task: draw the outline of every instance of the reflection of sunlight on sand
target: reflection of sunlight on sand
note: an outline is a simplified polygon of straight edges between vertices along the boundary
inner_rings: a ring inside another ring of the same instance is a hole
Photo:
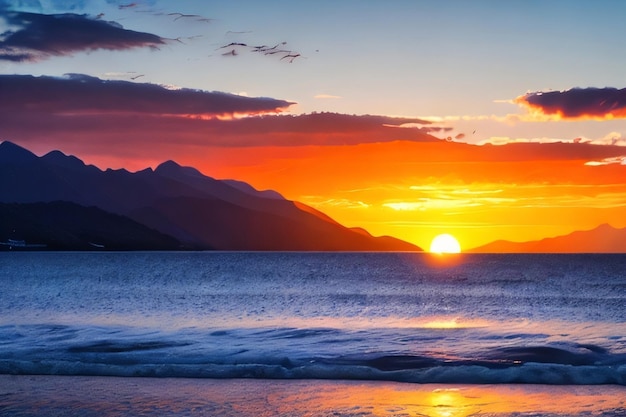
[[[517,412],[519,409],[511,408],[507,409],[506,404],[501,404],[504,398],[486,388],[480,392],[476,392],[475,388],[471,388],[471,392],[467,392],[467,389],[453,388],[438,388],[429,393],[425,392],[424,395],[427,400],[426,406],[430,406],[430,411],[425,415],[436,417],[463,417],[473,415],[480,412],[484,413],[485,409],[489,409],[489,413]],[[504,401],[512,401],[504,399]]]
[[[303,408],[311,411],[334,410],[338,412],[357,409],[370,412],[373,416],[414,415],[437,417],[466,417],[474,415],[511,415],[543,413],[575,414],[596,411],[598,404],[602,404],[603,409],[614,409],[626,406],[626,402],[619,394],[625,392],[623,387],[590,388],[595,392],[589,393],[590,387],[571,386],[573,387],[501,385],[446,387],[434,385],[387,384],[377,387],[376,383],[354,384],[345,383],[337,387],[331,382],[328,387],[317,389],[314,399],[307,399],[305,394],[300,394],[295,397],[285,399],[288,404],[298,404],[297,409]],[[280,410],[287,414],[295,410],[288,407]]]
[[[454,385],[378,382],[305,380],[228,379],[139,378],[0,375],[0,397],[5,410],[16,410],[15,415],[30,415],[41,414],[41,409],[49,411],[49,415],[96,415],[103,416],[136,415],[210,415],[248,417],[285,415],[295,417],[331,415],[389,417],[397,416],[466,417],[477,415],[508,417],[524,415],[624,415],[626,404],[626,387],[613,385],[597,386],[499,385]]]

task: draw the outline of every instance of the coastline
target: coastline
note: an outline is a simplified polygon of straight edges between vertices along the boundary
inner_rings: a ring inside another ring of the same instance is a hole
[[[44,376],[0,375],[0,414],[7,416],[39,415],[58,416],[77,413],[83,416],[167,415],[174,416],[201,415],[238,416],[269,416],[278,415],[301,416],[394,416],[417,415],[438,417],[494,415],[505,416],[528,414],[581,416],[596,415],[624,415],[626,411],[626,387],[614,385],[579,386],[513,385],[417,384],[373,381],[230,379],[140,378],[74,376]]]

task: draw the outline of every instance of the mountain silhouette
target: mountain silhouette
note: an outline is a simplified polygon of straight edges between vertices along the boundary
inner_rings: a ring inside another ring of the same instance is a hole
[[[626,252],[626,228],[618,229],[607,224],[603,224],[592,230],[580,231],[576,231],[567,235],[526,242],[514,242],[502,240],[495,241],[483,246],[471,250],[468,252],[495,253],[622,253]]]
[[[93,165],[86,165],[78,158],[54,151],[40,157],[17,145],[6,141],[0,143],[0,203],[36,203],[62,201],[69,202],[85,207],[95,207],[110,213],[127,217],[143,225],[174,238],[188,249],[245,250],[350,251],[420,251],[419,247],[392,237],[374,237],[365,232],[346,228],[314,209],[299,203],[287,200],[275,191],[258,191],[246,183],[232,180],[218,180],[204,175],[194,168],[181,166],[173,161],[166,161],[153,170],[149,168],[133,173],[123,169],[103,171]]]
[[[95,207],[85,207],[70,202],[56,201],[45,203],[0,203],[0,236],[5,237],[0,246],[0,250],[20,249],[32,247],[54,250],[178,250],[181,244],[175,239],[147,227],[126,217],[109,213]],[[13,248],[10,243],[11,239],[19,244]]]

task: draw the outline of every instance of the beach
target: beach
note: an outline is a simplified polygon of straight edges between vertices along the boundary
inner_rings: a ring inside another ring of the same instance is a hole
[[[369,381],[221,379],[87,377],[79,376],[24,376],[0,375],[0,414],[4,416],[65,416],[70,415],[93,416],[127,416],[150,415],[187,416],[193,415],[216,416],[421,416],[437,417],[510,416],[530,415],[535,416],[626,416],[626,388],[621,386],[473,385],[415,384]]]

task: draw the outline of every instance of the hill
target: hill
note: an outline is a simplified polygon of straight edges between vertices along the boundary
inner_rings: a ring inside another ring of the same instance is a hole
[[[274,191],[258,191],[244,182],[219,180],[204,175],[192,167],[183,167],[172,161],[166,161],[155,168],[132,173],[123,169],[103,171],[94,166],[86,165],[78,158],[54,151],[40,157],[15,144],[5,141],[0,144],[0,203],[32,203],[66,201],[85,207],[96,207],[104,211],[126,217],[176,239],[189,249],[241,250],[356,251],[419,251],[418,246],[390,237],[374,237],[361,231],[347,228],[309,207],[285,199]]]
[[[577,231],[567,235],[526,242],[514,242],[502,240],[496,241],[480,247],[471,250],[468,252],[493,253],[622,253],[626,252],[626,228],[620,229],[615,228],[607,224],[604,224],[594,229],[585,231]]]
[[[48,203],[0,203],[0,236],[8,238],[1,243],[9,243],[9,239],[23,242],[25,246],[17,245],[16,249],[27,248],[32,244],[36,248],[44,248],[52,250],[175,250],[180,248],[180,243],[175,239],[149,228],[126,217],[109,213],[95,207],[84,207],[74,203],[57,201]],[[9,244],[1,244],[0,249],[11,249]]]

